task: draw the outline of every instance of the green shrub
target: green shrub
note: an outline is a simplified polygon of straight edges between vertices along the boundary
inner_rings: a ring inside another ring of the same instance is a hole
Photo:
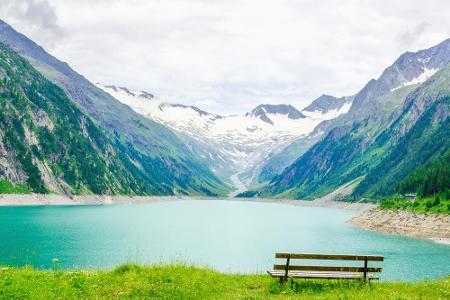
[[[439,195],[436,195],[432,204],[432,206],[437,206],[441,204],[441,201]]]
[[[380,203],[380,208],[384,209],[399,210],[399,209],[412,211],[418,213],[437,213],[450,214],[450,199],[445,198],[445,194],[443,195],[437,195],[432,198],[417,198],[415,201],[403,198],[389,198],[383,199]]]
[[[17,184],[15,185],[8,181],[9,180],[0,179],[0,194],[20,194],[29,193],[29,192],[26,187],[20,184]]]

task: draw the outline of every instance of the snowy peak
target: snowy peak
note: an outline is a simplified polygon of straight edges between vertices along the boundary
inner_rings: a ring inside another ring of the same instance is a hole
[[[448,56],[450,53],[450,47],[448,50],[447,57],[436,60],[431,49],[423,50],[414,53],[412,52],[406,52],[397,59],[392,66],[388,67],[378,80],[384,82],[391,92],[403,87],[413,85],[420,84],[426,81],[440,69],[448,64],[450,60],[449,60]]]
[[[152,94],[142,90],[142,91],[139,92],[138,96],[140,97],[150,99],[148,100],[154,99],[154,95]]]
[[[112,85],[104,85],[106,86],[102,86],[102,89],[113,91],[116,93],[123,93],[129,96],[134,97],[139,97],[151,100],[154,99],[154,95],[148,92],[142,90],[140,91],[132,91],[129,89],[128,88],[119,86],[119,87]],[[95,84],[98,86],[101,84],[97,83]]]
[[[211,114],[197,107],[180,104],[173,104],[161,101],[151,93],[142,90],[137,92],[124,87],[119,87],[112,85],[103,85],[96,83],[97,86],[110,94],[118,100],[134,109],[140,113],[145,115],[149,114],[151,115],[157,113],[157,111],[165,113],[173,113],[177,111],[176,115],[181,116],[179,115],[200,116],[198,117],[207,116],[215,118],[219,118],[222,116]],[[153,100],[150,102],[146,101],[148,100]]]
[[[420,84],[426,81],[438,71],[448,65],[450,61],[450,38],[433,47],[415,52],[404,52],[392,65],[385,69],[381,75],[377,80],[373,79],[367,83],[365,87],[355,96],[349,115],[354,116],[361,116],[371,112],[379,110],[384,104],[378,101],[388,94],[404,87]]]
[[[272,115],[282,115],[292,120],[296,120],[306,118],[301,112],[291,105],[281,104],[276,105],[266,104],[259,105],[250,112],[245,115],[248,117],[253,117],[258,118],[267,123],[274,125],[273,120],[269,117]]]
[[[302,113],[308,117],[313,118],[317,118],[327,120],[335,118],[339,115],[348,112],[352,104],[353,97],[343,97],[339,98],[329,95],[324,94],[312,102],[312,103],[302,110]]]
[[[352,99],[352,97],[343,97],[339,98],[329,95],[323,94],[309,105],[305,108],[303,109],[302,113],[309,112],[319,112],[323,114],[325,114],[331,111],[340,109],[346,104],[351,103]]]

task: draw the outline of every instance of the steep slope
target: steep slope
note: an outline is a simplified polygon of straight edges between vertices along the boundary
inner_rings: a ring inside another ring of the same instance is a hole
[[[386,110],[391,103],[381,97],[404,87],[415,86],[424,82],[440,69],[446,66],[450,60],[450,38],[433,47],[415,52],[407,52],[401,55],[394,63],[385,70],[377,80],[372,79],[355,97],[347,118],[358,115],[360,119],[371,115],[378,110]]]
[[[312,133],[307,136],[298,138],[294,141],[277,153],[274,153],[268,157],[261,168],[258,179],[262,183],[271,181],[274,177],[282,172],[287,167],[293,163],[297,158],[303,154],[310,148],[320,139],[321,135],[319,134],[312,134]]]
[[[2,109],[0,111],[0,179],[15,185],[19,184],[31,192],[42,193],[50,192],[63,193],[126,194],[173,194],[178,186],[174,184],[177,180],[170,173],[165,175],[159,174],[153,160],[144,157],[127,145],[122,144],[118,139],[109,137],[88,117],[81,112],[62,90],[47,80],[35,70],[22,58],[0,43],[0,101]]]
[[[429,151],[420,143],[434,142],[425,138],[432,134],[441,134],[443,139],[436,143],[440,147],[447,148],[446,129],[446,114],[438,119],[433,111],[433,102],[441,103],[441,98],[448,94],[449,78],[447,65],[450,59],[450,40],[447,40],[437,46],[414,53],[405,53],[390,67],[385,70],[378,80],[371,80],[355,97],[351,108],[348,113],[331,121],[319,125],[316,129],[326,132],[325,137],[304,154],[273,181],[263,194],[286,196],[297,198],[313,198],[328,192],[343,184],[361,176],[367,176],[354,191],[356,196],[378,196],[392,191],[388,185],[395,186],[392,181],[398,180],[407,175],[414,163],[424,163],[442,150]],[[408,149],[417,149],[417,154],[410,157],[421,156],[421,160],[415,162],[406,155]],[[405,163],[388,168],[387,160],[399,162],[400,152]],[[399,150],[402,146],[401,139],[408,139],[408,135],[413,140],[404,141],[403,152]],[[426,115],[431,115],[433,121],[423,121]],[[438,112],[442,112],[446,104],[438,105]],[[436,118],[443,122],[435,123]],[[377,172],[376,166],[380,166]]]
[[[407,97],[404,110],[398,119],[378,137],[374,144],[377,149],[394,145],[387,156],[376,166],[370,170],[364,179],[357,187],[354,192],[355,196],[364,196],[391,195],[395,190],[395,186],[391,183],[401,181],[418,167],[423,165],[430,160],[447,152],[450,147],[450,66],[444,69],[428,82]],[[436,91],[436,87],[441,85],[447,87]]]
[[[82,76],[75,72],[65,63],[61,62],[23,35],[17,32],[4,22],[0,21],[0,41],[18,53],[26,59],[41,73],[48,79],[63,89],[71,100],[75,102],[82,111],[110,134],[116,136],[139,151],[141,155],[152,161],[155,174],[160,174],[163,178],[169,171],[175,176],[178,186],[183,186],[182,191],[187,192],[192,191],[196,193],[214,193],[227,189],[198,156],[194,155],[178,137],[168,129],[160,124],[138,114],[92,84]]]
[[[390,114],[394,111],[400,111],[404,99],[406,95],[428,79],[440,69],[446,66],[450,60],[450,39],[447,39],[437,45],[430,48],[414,52],[407,52],[401,55],[392,65],[385,69],[378,79],[372,79],[353,97],[352,104],[348,112],[328,121],[323,121],[315,130],[326,133],[333,128],[339,126],[352,124],[356,121],[369,120],[380,123],[380,119],[387,117],[396,118]]]

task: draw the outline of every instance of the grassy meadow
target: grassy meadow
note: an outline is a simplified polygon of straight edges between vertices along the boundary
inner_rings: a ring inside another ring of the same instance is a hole
[[[0,267],[0,299],[145,299],[278,299],[414,299],[450,299],[450,278],[445,278],[434,281],[427,281],[411,283],[401,282],[374,282],[367,284],[357,281],[328,281],[295,280],[283,285],[267,275],[229,275],[220,273],[204,268],[199,268],[183,265],[166,265],[140,266],[132,264],[125,264],[111,271],[79,271],[35,270],[29,267],[20,268],[8,267]]]

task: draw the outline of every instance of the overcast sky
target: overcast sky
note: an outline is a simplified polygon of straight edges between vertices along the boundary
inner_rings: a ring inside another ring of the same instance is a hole
[[[225,114],[246,112],[261,103],[290,103],[300,109],[323,93],[339,96],[355,94],[370,78],[375,78],[402,53],[430,47],[450,36],[450,1],[391,0],[387,1],[289,0],[249,0],[245,1],[227,0],[123,0],[0,0],[0,17],[92,81],[147,90],[168,101],[193,105],[212,112]]]

